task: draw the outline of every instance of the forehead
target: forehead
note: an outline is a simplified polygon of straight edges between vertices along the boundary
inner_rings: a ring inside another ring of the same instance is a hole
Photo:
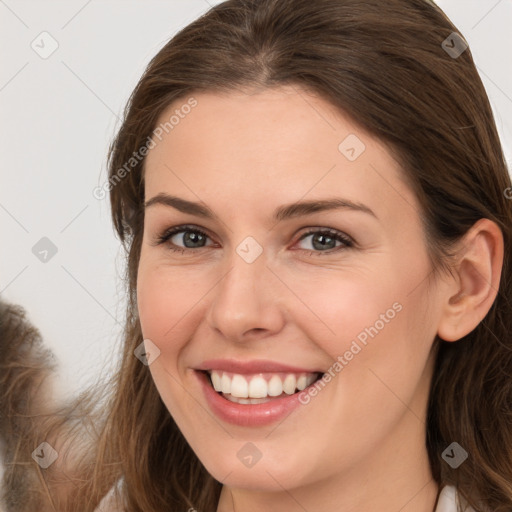
[[[325,100],[297,87],[286,86],[277,88],[243,92],[234,91],[221,93],[203,92],[192,95],[197,105],[191,109],[186,108],[190,99],[184,98],[176,101],[163,112],[158,121],[158,127],[163,131],[157,141],[158,145],[148,156],[148,166],[153,159],[173,152],[188,153],[189,159],[199,159],[216,154],[215,163],[223,158],[229,161],[238,156],[268,169],[268,159],[282,158],[288,159],[298,155],[318,160],[333,159],[339,156],[338,144],[349,134],[358,134],[360,138],[371,144],[369,136],[346,116]],[[183,109],[189,113],[179,115]],[[242,148],[245,154],[240,154]]]
[[[380,141],[367,133],[351,119],[324,99],[296,87],[282,87],[258,91],[221,93],[205,92],[192,94],[196,106],[189,108],[190,97],[176,101],[165,110],[159,119],[160,135],[152,138],[156,144],[148,153],[145,164],[146,199],[164,191],[193,200],[205,198],[249,205],[260,208],[266,204],[296,201],[306,196],[310,199],[336,194],[363,202],[371,202],[376,209],[387,210],[399,197],[409,196],[410,202],[415,200],[402,180],[399,165]]]

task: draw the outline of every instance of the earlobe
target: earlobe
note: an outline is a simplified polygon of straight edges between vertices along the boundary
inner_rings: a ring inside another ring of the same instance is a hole
[[[437,333],[440,338],[446,341],[457,341],[474,330],[487,314],[495,300],[499,287],[503,262],[504,248],[503,235],[497,224],[489,219],[479,219],[462,239],[460,253],[455,269],[454,275],[443,299],[445,302],[440,319]]]

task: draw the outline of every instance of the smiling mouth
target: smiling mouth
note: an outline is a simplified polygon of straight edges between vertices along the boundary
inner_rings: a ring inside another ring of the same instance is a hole
[[[207,377],[208,381],[215,391],[228,401],[241,404],[260,404],[299,393],[321,379],[324,374],[320,372],[306,373],[288,373],[281,372],[246,374],[240,374],[219,370],[201,370]]]

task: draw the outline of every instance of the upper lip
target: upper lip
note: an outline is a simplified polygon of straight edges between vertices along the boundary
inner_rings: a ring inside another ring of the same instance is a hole
[[[287,373],[323,373],[323,371],[314,369],[310,369],[287,365],[278,362],[267,360],[255,360],[243,361],[232,359],[210,359],[203,362],[194,369],[203,371],[214,370],[218,370],[241,374],[268,373],[286,372]]]

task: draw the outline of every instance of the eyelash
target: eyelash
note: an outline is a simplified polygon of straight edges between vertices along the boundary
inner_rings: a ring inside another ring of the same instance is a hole
[[[350,237],[336,230],[329,228],[321,228],[317,229],[313,229],[303,234],[297,242],[301,241],[308,236],[314,234],[320,234],[327,235],[345,244],[325,251],[313,251],[305,249],[299,249],[308,253],[310,254],[308,255],[319,256],[326,254],[331,254],[338,251],[354,247],[354,243]],[[161,245],[169,241],[170,238],[174,235],[181,232],[191,232],[199,234],[205,237],[210,238],[205,232],[195,227],[186,225],[182,226],[178,226],[168,229],[156,238],[155,245]],[[174,244],[169,243],[168,248],[173,251],[183,253],[190,251],[197,251],[207,247],[200,247],[195,249],[191,248],[185,248],[173,246]]]

